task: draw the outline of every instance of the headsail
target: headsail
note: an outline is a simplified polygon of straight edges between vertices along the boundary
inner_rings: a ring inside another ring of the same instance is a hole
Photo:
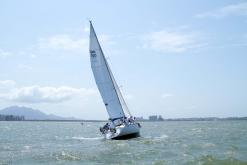
[[[95,32],[91,22],[90,20],[90,49],[89,47],[90,54],[91,66],[97,86],[100,92],[102,98],[105,105],[110,118],[115,119],[120,118],[125,116],[128,117],[130,116],[127,106],[124,100],[111,71],[102,50]]]

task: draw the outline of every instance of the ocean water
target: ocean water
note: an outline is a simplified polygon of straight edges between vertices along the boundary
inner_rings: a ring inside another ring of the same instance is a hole
[[[0,122],[0,165],[11,164],[17,164],[30,165],[43,164],[60,165],[64,164],[75,165],[84,165],[123,164],[152,165],[150,164],[161,165],[240,165],[247,165],[247,121],[169,121],[164,122],[142,122],[141,137],[136,139],[115,141],[116,140],[107,140],[103,139],[98,128],[104,124],[99,122],[86,122],[83,126],[78,122]]]

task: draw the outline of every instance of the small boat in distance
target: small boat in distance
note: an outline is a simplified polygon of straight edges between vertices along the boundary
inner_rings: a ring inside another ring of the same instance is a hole
[[[136,137],[140,136],[140,128],[141,128],[140,124],[135,121],[135,117],[132,116],[129,111],[125,101],[117,84],[111,71],[100,45],[96,34],[91,21],[90,22],[90,44],[89,48],[91,65],[96,84],[100,93],[107,111],[109,115],[109,121],[104,126],[100,128],[101,133],[103,134],[106,139],[127,139]]]

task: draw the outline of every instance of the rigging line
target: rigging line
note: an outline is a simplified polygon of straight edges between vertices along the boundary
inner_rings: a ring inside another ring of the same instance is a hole
[[[119,96],[121,100],[120,103],[122,101],[125,107],[126,107],[126,110],[129,116],[130,115],[131,116],[130,112],[126,103],[120,90],[114,78],[114,84],[118,87],[117,90],[119,92]],[[123,108],[123,112],[125,109],[125,108]],[[122,107],[122,102],[121,105]],[[112,73],[111,72],[111,74],[112,74]]]
[[[117,75],[115,73],[114,81],[116,86],[118,87],[119,93],[121,96],[119,96],[123,99],[121,99],[123,103],[126,108],[127,113],[131,116],[132,116],[129,109],[128,104],[126,102],[120,89],[122,86],[120,86],[117,84],[115,79],[117,78],[117,79],[119,78],[115,76]],[[111,63],[111,58],[108,56],[106,59],[107,62],[109,62],[108,65],[110,64],[112,67],[113,68],[115,68],[112,62]],[[119,80],[118,82],[120,82]]]

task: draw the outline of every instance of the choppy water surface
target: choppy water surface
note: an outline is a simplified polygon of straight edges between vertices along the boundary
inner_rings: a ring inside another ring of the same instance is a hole
[[[115,141],[103,139],[99,132],[99,127],[104,123],[84,123],[83,127],[79,122],[0,122],[0,165],[7,164],[23,164],[27,165],[40,164],[95,164],[99,165],[104,164],[159,164],[174,165],[178,164],[189,165],[207,165],[211,164],[220,165],[247,165],[247,121],[224,121],[176,122],[148,122],[142,123],[141,133],[142,137],[130,140]]]

